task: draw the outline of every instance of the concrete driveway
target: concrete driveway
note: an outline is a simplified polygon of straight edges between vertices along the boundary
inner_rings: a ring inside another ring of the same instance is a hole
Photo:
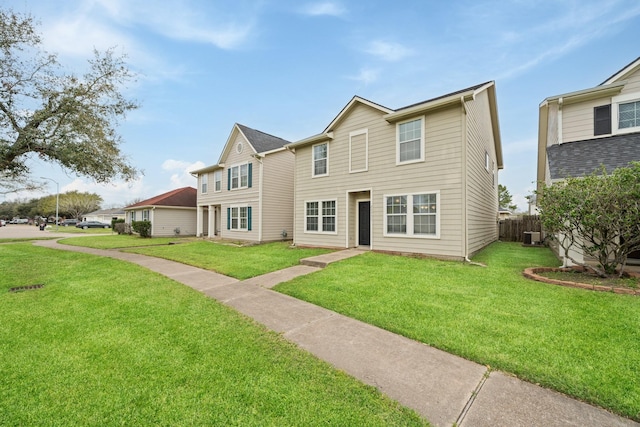
[[[5,226],[0,228],[0,239],[11,238],[31,238],[54,237],[82,236],[84,234],[70,233],[65,233],[66,227],[59,226],[57,233],[55,225],[49,226],[46,230],[42,231],[35,225],[12,224],[8,224]]]

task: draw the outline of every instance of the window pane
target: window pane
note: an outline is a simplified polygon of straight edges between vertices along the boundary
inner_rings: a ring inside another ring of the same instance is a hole
[[[406,234],[406,215],[387,215],[387,232],[389,233]]]
[[[318,214],[318,202],[308,202],[307,205],[307,215],[312,215],[317,216]]]
[[[422,120],[421,118],[410,122],[404,123],[398,125],[399,158],[400,162],[421,159]]]
[[[407,196],[393,196],[391,197],[387,197],[387,214],[403,214],[407,212]]]
[[[640,101],[635,101],[637,102],[633,102],[619,105],[619,128],[628,128],[633,127],[640,126]]]
[[[247,227],[247,208],[245,207],[241,207],[239,211],[240,227],[238,228],[242,229],[246,229]]]
[[[318,231],[318,218],[316,217],[307,217],[307,223],[306,230],[309,231]]]
[[[321,159],[323,160],[317,160],[314,165],[314,175],[322,175],[327,173],[326,163],[326,159]]]
[[[231,168],[231,188],[238,188],[239,186],[239,179],[238,175],[239,173],[239,169],[236,165],[236,167]]]
[[[428,214],[424,215],[414,215],[414,234],[423,234],[432,235],[436,234],[436,216],[432,214]]]
[[[327,173],[327,144],[321,144],[313,146],[313,155],[314,171],[314,175],[322,175]]]
[[[324,201],[322,202],[323,216],[329,215],[331,216],[335,215],[335,201]]]
[[[418,214],[432,213],[436,213],[436,194],[425,194],[421,195],[413,195],[413,213]]]
[[[330,232],[334,232],[335,230],[335,217],[323,217],[323,231]]]

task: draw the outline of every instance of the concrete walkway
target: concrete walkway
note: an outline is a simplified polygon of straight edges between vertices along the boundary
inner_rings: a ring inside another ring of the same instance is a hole
[[[263,324],[313,354],[419,413],[436,426],[487,427],[505,426],[586,427],[640,426],[636,423],[550,390],[528,383],[478,364],[303,301],[269,290],[278,283],[316,271],[330,263],[363,253],[358,250],[339,251],[305,260],[304,264],[242,281],[180,263],[141,255],[61,245],[54,241],[36,241],[36,245],[111,257],[135,263],[157,272],[195,289],[231,307]]]

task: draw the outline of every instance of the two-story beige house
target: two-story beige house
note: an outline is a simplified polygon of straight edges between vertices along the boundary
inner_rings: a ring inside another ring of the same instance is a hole
[[[217,164],[191,172],[198,180],[197,205],[197,235],[260,242],[274,241],[292,238],[293,218],[293,178],[294,154],[284,147],[290,141],[238,124],[234,124]]]
[[[451,259],[466,259],[497,238],[498,172],[503,166],[495,87],[494,82],[488,82],[395,110],[355,96],[320,134],[290,144],[286,147],[295,152],[294,243],[298,245],[340,248],[364,247],[380,251],[415,253]]]
[[[632,161],[640,161],[640,58],[638,58],[597,86],[586,89],[548,97],[539,106],[538,162],[537,169],[538,191],[542,189],[543,182],[549,185],[563,180],[568,177],[577,177],[589,175],[604,165],[608,173],[619,167],[625,167]],[[628,261],[640,262],[640,253],[633,253]],[[580,262],[584,262],[582,254],[576,252],[571,255]]]

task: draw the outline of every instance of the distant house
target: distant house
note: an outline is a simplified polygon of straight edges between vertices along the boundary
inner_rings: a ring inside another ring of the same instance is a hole
[[[83,221],[98,221],[108,223],[110,224],[112,220],[117,219],[125,219],[125,213],[124,208],[116,208],[110,209],[98,210],[87,214],[83,217]]]
[[[343,248],[364,247],[380,251],[415,253],[460,260],[467,258],[498,238],[498,171],[503,165],[495,88],[494,82],[488,82],[398,109],[391,109],[357,96],[350,101],[321,133],[288,145],[289,150],[295,150],[295,212],[294,243],[298,245]]]
[[[261,242],[291,239],[293,228],[294,154],[284,148],[290,141],[236,123],[232,129],[217,164],[191,172],[198,178],[197,207],[197,235]]]
[[[185,187],[177,189],[131,205],[124,208],[126,215],[126,223],[130,224],[136,221],[148,220],[152,223],[151,234],[152,237],[158,237],[180,235],[196,235],[196,206],[197,190],[192,187]]]
[[[568,178],[585,176],[598,171],[603,165],[609,173],[618,168],[628,166],[631,161],[640,161],[640,58],[638,58],[597,86],[586,89],[548,97],[539,105],[539,130],[537,175],[538,191],[542,191],[542,183],[550,185]],[[635,253],[630,256],[629,262],[640,262],[640,253]],[[571,255],[581,262],[585,261],[581,253],[576,252]]]

